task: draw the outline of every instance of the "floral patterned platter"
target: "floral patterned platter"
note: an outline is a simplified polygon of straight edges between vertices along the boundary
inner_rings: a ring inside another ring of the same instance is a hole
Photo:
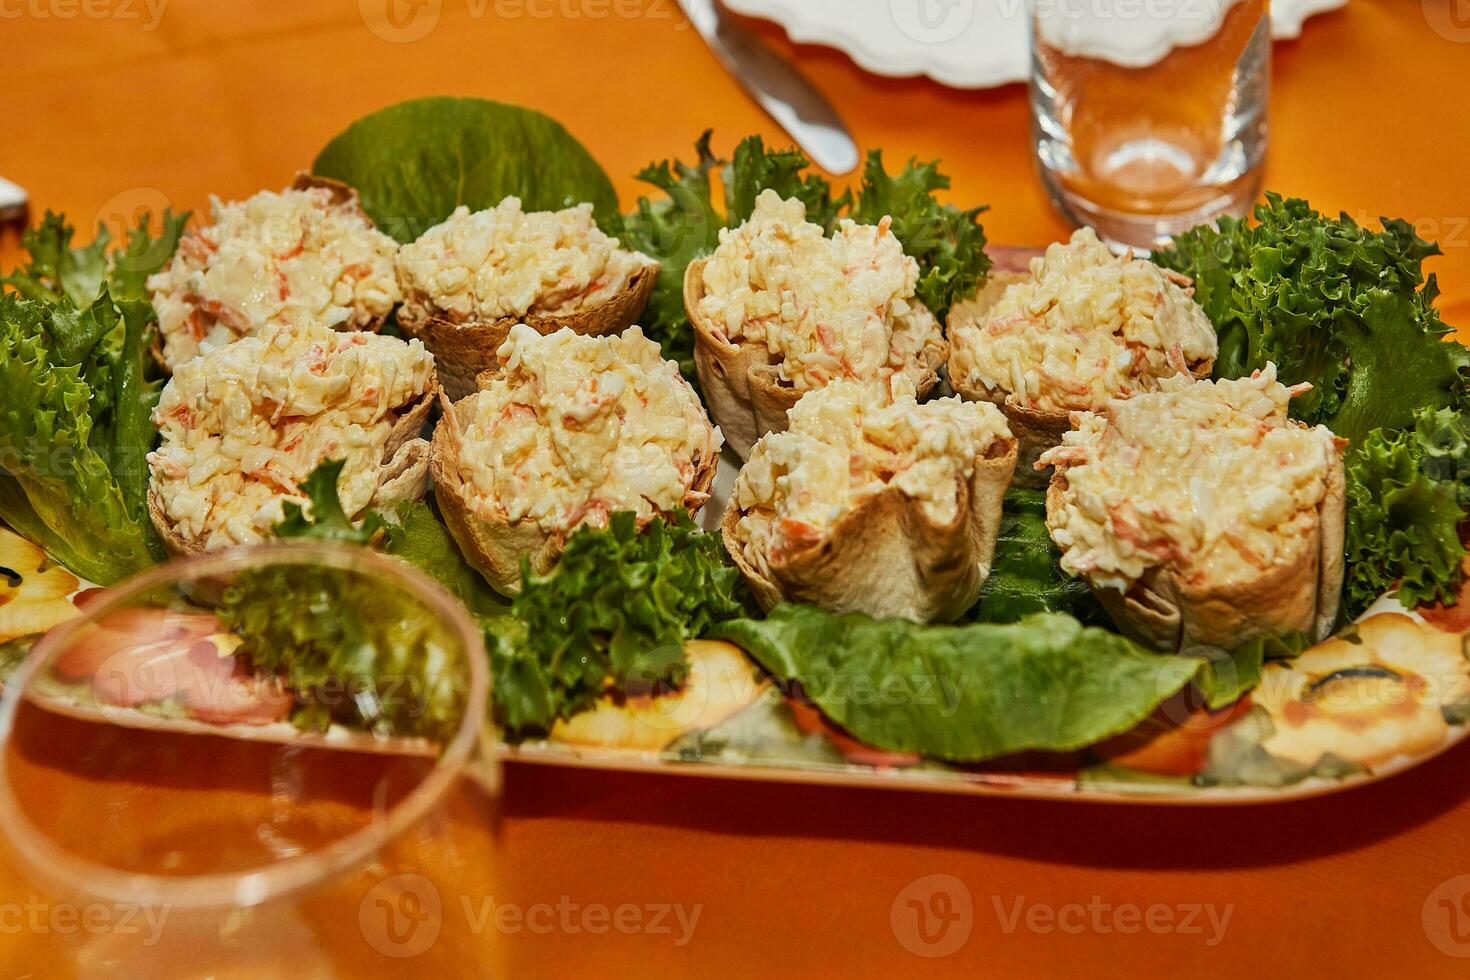
[[[1058,799],[1210,805],[1266,802],[1318,795],[1385,778],[1444,752],[1470,734],[1470,661],[1466,654],[1470,594],[1453,608],[1410,611],[1384,598],[1355,623],[1291,661],[1271,662],[1253,693],[1221,711],[1192,710],[1181,698],[1166,701],[1153,716],[1131,731],[1081,752],[1014,757],[976,766],[960,766],[871,749],[830,725],[814,708],[782,695],[739,649],[723,642],[695,641],[689,647],[691,674],[678,694],[603,704],[556,727],[548,739],[497,748],[507,760],[607,769]],[[229,636],[185,633],[174,650],[158,650],[156,629],[148,629],[149,657],[167,656],[180,692],[154,691],[149,696],[185,705],[183,714],[164,714],[119,694],[104,665],[77,664],[65,684],[46,691],[46,706],[61,714],[123,725],[269,741],[289,741],[296,731],[271,704],[237,705],[222,713],[218,704],[191,702],[187,693],[207,688],[197,671],[226,672],[203,681],[230,681]],[[9,674],[38,635],[74,617],[98,591],[49,559],[39,547],[0,526],[0,679]],[[333,726],[326,744],[348,751],[424,752],[414,741],[382,740]]]

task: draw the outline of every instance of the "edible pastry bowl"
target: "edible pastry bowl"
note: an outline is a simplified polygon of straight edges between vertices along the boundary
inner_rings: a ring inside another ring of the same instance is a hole
[[[639,320],[658,281],[660,266],[654,261],[632,274],[619,292],[601,303],[564,315],[529,314],[524,317],[507,317],[486,321],[455,321],[441,317],[429,317],[421,321],[400,320],[399,325],[406,336],[421,340],[435,357],[442,385],[449,398],[456,401],[475,391],[477,376],[498,366],[497,353],[513,326],[523,323],[543,335],[551,335],[563,327],[587,336],[602,336],[620,333]]]
[[[462,437],[456,404],[445,403],[440,423],[435,427],[429,450],[429,468],[441,517],[467,560],[499,594],[512,598],[521,591],[521,558],[528,557],[531,574],[541,575],[549,571],[561,555],[571,530],[546,531],[533,521],[510,521],[501,517],[486,518],[473,510],[459,465]],[[697,459],[691,493],[707,495],[719,465],[718,454],[708,459]],[[486,370],[480,377],[487,379],[496,372]],[[652,517],[640,520],[640,528]]]
[[[704,401],[711,418],[720,428],[726,444],[744,461],[759,438],[767,433],[787,431],[787,413],[806,392],[780,379],[778,363],[763,344],[732,344],[699,308],[705,295],[703,271],[709,259],[697,259],[687,266],[683,284],[684,306],[695,335],[694,361]],[[916,386],[918,399],[923,400],[938,383],[938,373],[930,369]]]
[[[430,467],[430,443],[421,436],[440,391],[438,380],[431,380],[424,393],[410,403],[394,422],[385,446],[379,470],[378,488],[371,503],[373,507],[388,506],[403,501],[421,499],[427,491]],[[147,496],[147,506],[150,519],[170,557],[181,558],[204,553],[207,546],[201,541],[184,537],[166,513],[161,495],[151,484]]]
[[[982,323],[991,309],[1009,287],[1030,280],[1029,263],[1031,257],[1042,254],[1040,250],[1014,249],[999,257],[984,286],[976,295],[958,305],[951,311],[945,329],[950,342],[948,375],[951,388],[965,400],[991,402],[1001,409],[1020,446],[1014,484],[1023,488],[1042,489],[1048,486],[1051,468],[1036,469],[1035,463],[1042,454],[1060,444],[1064,436],[1071,428],[1071,411],[1039,409],[1019,404],[1011,394],[978,381],[971,384],[952,368],[957,352],[965,347],[962,334],[954,327]],[[1190,365],[1190,374],[1199,379],[1209,379],[1216,359],[1210,358]]]
[[[769,579],[747,559],[736,534],[742,511],[731,499],[720,524],[724,546],[745,578],[761,607],[768,610],[783,602],[809,603],[837,613],[860,611],[877,618],[902,617],[921,623],[954,621],[974,605],[989,574],[1001,518],[1002,502],[1017,462],[1017,442],[1013,439],[995,440],[976,465],[969,481],[958,480],[956,518],[944,525],[930,520],[921,503],[893,485],[852,507],[821,540],[771,564]]]
[[[1340,450],[1331,456],[1324,497],[1318,508],[1313,533],[1305,536],[1281,558],[1251,577],[1232,582],[1206,581],[1192,583],[1170,564],[1153,566],[1125,592],[1088,581],[1094,594],[1122,634],[1154,650],[1188,652],[1205,648],[1230,650],[1259,638],[1301,632],[1317,643],[1330,635],[1338,617],[1344,573],[1345,479]],[[1051,477],[1047,491],[1047,514],[1061,510],[1068,483],[1065,471],[1058,468]]]

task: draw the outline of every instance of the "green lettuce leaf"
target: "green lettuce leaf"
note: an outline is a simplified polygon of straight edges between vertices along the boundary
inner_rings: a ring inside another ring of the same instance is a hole
[[[345,182],[357,190],[367,213],[381,230],[402,242],[412,242],[430,227],[445,220],[459,204],[476,211],[497,205],[505,196],[518,196],[526,210],[556,210],[582,203],[592,203],[598,225],[609,234],[616,234],[620,226],[619,205],[610,179],[585,148],[556,121],[537,111],[477,98],[430,97],[403,102],[359,119],[328,143],[313,164],[313,173]]]
[[[804,201],[809,219],[831,233],[844,216],[869,224],[891,215],[893,231],[920,267],[919,296],[942,321],[952,304],[973,292],[989,269],[983,229],[977,219],[984,208],[961,209],[938,201],[934,193],[948,188],[950,179],[938,171],[936,162],[912,162],[892,176],[884,168],[880,151],[870,151],[857,197],[849,190],[836,197],[827,179],[808,171],[811,162],[797,149],[772,150],[756,135],[741,141],[728,164],[713,153],[708,130],[697,140],[694,164],[666,160],[646,167],[636,177],[661,192],[659,199],[639,198],[636,210],[624,218],[623,243],[659,259],[662,265],[660,280],[642,320],[646,333],[663,345],[664,356],[679,363],[686,377],[693,378],[693,338],[682,303],[682,282],[688,263],[715,250],[720,228],[740,226],[752,213],[756,197],[764,188]],[[721,209],[716,207],[714,179],[717,173],[724,190]]]
[[[710,149],[711,132],[706,131],[696,143],[696,162],[688,165],[678,160],[649,164],[636,177],[664,193],[656,202],[640,196],[635,211],[624,217],[622,240],[625,245],[658,259],[661,265],[658,283],[640,320],[646,334],[661,344],[664,357],[677,362],[684,377],[694,380],[693,335],[685,314],[682,290],[683,276],[689,263],[713,251],[718,243],[718,232],[725,220],[714,207],[711,175],[722,165]]]
[[[1037,614],[1007,625],[919,626],[905,620],[876,620],[861,614],[833,615],[808,606],[782,605],[762,621],[743,619],[716,625],[709,635],[739,644],[783,684],[794,685],[829,718],[865,744],[892,751],[913,752],[955,762],[976,762],[1028,750],[1067,751],[1081,748],[1134,727],[1166,699],[1191,682],[1205,665],[1200,659],[1150,653],[1108,630],[1086,627],[1065,615]]]
[[[385,552],[407,562],[437,581],[458,598],[482,623],[493,627],[508,618],[510,603],[491,588],[480,574],[466,562],[442,521],[429,504],[421,501],[405,501],[398,504],[388,518],[384,548]]]
[[[1338,435],[1358,443],[1379,427],[1391,434],[1411,425],[1416,412],[1426,408],[1465,408],[1470,401],[1470,351],[1446,336],[1450,331],[1435,308],[1438,289],[1434,275],[1424,276],[1423,261],[1441,251],[1419,237],[1406,221],[1384,218],[1379,233],[1363,228],[1346,215],[1329,220],[1303,201],[1267,194],[1267,202],[1256,209],[1254,223],[1227,218],[1180,236],[1173,247],[1155,254],[1155,262],[1194,277],[1197,297],[1219,332],[1220,350],[1215,369],[1216,377],[1238,378],[1273,361],[1284,384],[1311,383],[1313,390],[1293,400],[1292,414],[1306,422],[1327,424]]]
[[[109,291],[120,305],[129,301],[146,302],[151,298],[145,283],[149,276],[163,268],[173,256],[190,216],[189,211],[177,215],[166,209],[161,218],[159,233],[155,236],[152,231],[150,214],[143,214],[137,227],[130,229],[123,245],[112,253],[108,279]],[[99,237],[104,232],[99,228]]]
[[[590,708],[605,692],[638,693],[677,687],[685,675],[684,641],[705,634],[714,624],[745,612],[741,578],[724,553],[718,535],[701,533],[685,515],[672,524],[656,519],[640,532],[632,513],[614,513],[606,529],[582,528],[572,535],[555,569],[539,577],[522,568],[523,592],[512,603],[517,626],[492,635],[492,669],[497,717],[511,738],[549,731],[554,722]]]
[[[150,350],[154,333],[154,313],[150,302],[124,299],[117,304],[122,320],[120,343],[106,355],[110,376],[110,399],[109,414],[98,419],[93,441],[104,438],[111,470],[133,521],[143,527],[152,529],[147,509],[147,495],[150,475],[146,457],[156,443],[157,435],[152,418],[165,382],[158,376]],[[155,535],[150,530],[144,534],[154,556],[161,558],[164,554]],[[100,303],[108,298],[105,292]]]
[[[509,610],[509,602],[498,595],[464,559],[440,519],[428,504],[421,501],[401,501],[389,512],[370,510],[355,522],[345,513],[337,488],[344,460],[327,460],[317,466],[300,484],[310,501],[310,511],[291,501],[284,505],[284,519],[273,528],[274,535],[283,539],[325,539],[376,547],[425,573],[462,601],[471,613],[488,625],[499,623]]]
[[[22,236],[29,258],[0,281],[0,391],[0,518],[82,576],[106,586],[165,557],[146,512],[148,473],[146,457],[157,439],[150,419],[163,384],[150,355],[155,319],[143,281],[170,259],[188,216],[165,212],[155,237],[146,214],[118,249],[104,226],[87,246],[72,246],[74,231],[63,216],[48,212],[40,225]]]
[[[90,246],[74,247],[70,244],[75,230],[62,216],[47,210],[40,225],[28,230],[22,235],[21,244],[29,256],[27,263],[4,277],[0,281],[30,299],[51,302],[69,299],[73,307],[85,307],[97,296],[107,276],[108,263],[106,249],[110,236],[105,226],[99,226],[97,238]]]
[[[1295,657],[1312,644],[1304,634],[1295,633],[1280,637],[1262,637],[1232,651],[1219,651],[1207,658],[1207,664],[1194,683],[1209,710],[1217,710],[1235,702],[1259,684],[1265,663],[1269,660],[1287,660]]]
[[[768,150],[760,136],[752,134],[738,144],[725,174],[725,224],[732,228],[744,223],[754,211],[756,199],[763,190],[772,189],[785,198],[797,198],[805,204],[808,221],[821,226],[829,236],[836,228],[839,218],[852,207],[851,192],[834,199],[830,183],[822,175],[806,172],[811,162],[798,149]],[[710,133],[706,132],[701,141],[707,145]]]
[[[1397,587],[1397,598],[1410,608],[1425,602],[1454,603],[1457,599],[1466,549],[1460,531],[1470,510],[1470,432],[1465,415],[1446,409],[1424,408],[1415,417],[1413,428],[1403,431],[1374,430],[1360,445],[1350,448],[1345,461],[1348,507],[1346,538],[1347,563],[1344,602],[1347,616],[1355,616],[1383,594]]]
[[[1110,621],[1085,582],[1064,573],[1059,566],[1059,553],[1051,539],[1045,523],[1045,491],[1013,487],[1007,491],[990,574],[983,588],[980,600],[969,616],[977,622],[1009,623],[1039,612],[1068,613],[1087,625],[1107,626]]]
[[[459,655],[453,635],[426,607],[402,590],[387,588],[367,576],[336,568],[282,564],[241,572],[224,590],[216,613],[243,642],[236,653],[257,670],[282,677],[299,702],[293,720],[304,727],[323,729],[334,719],[387,736],[421,735],[443,739],[453,733],[464,708],[467,672],[455,662]]]
[[[298,538],[339,541],[367,546],[384,531],[386,523],[381,514],[370,509],[359,524],[345,513],[337,488],[345,459],[322,461],[301,483],[300,488],[310,501],[310,512],[294,501],[286,501],[283,506],[283,520],[274,526],[273,533],[280,538]]]
[[[119,249],[109,249],[113,238],[105,225],[99,224],[95,239],[87,246],[71,246],[74,230],[62,215],[47,211],[40,225],[23,233],[21,243],[29,257],[26,263],[0,279],[0,285],[8,286],[27,298],[54,303],[66,298],[74,308],[85,308],[97,297],[104,283],[118,303],[148,300],[145,279],[161,268],[172,256],[189,217],[188,211],[176,216],[171,210],[163,212],[159,234],[155,237],[151,230],[151,216],[145,213],[137,227],[129,230],[126,241]]]
[[[944,323],[953,304],[975,292],[990,268],[990,261],[984,250],[987,238],[977,217],[989,208],[985,206],[963,209],[938,201],[934,192],[950,188],[950,178],[937,170],[937,161],[921,163],[912,158],[897,175],[889,175],[883,166],[881,151],[872,149],[868,156],[853,218],[863,224],[877,224],[885,215],[893,217],[892,231],[904,245],[905,252],[918,261],[921,273],[916,291],[920,300]]]
[[[144,377],[147,310],[129,302],[119,314],[105,290],[85,312],[76,310],[68,298],[52,304],[0,294],[0,518],[41,546],[78,575],[105,586],[163,559],[163,549],[146,515],[147,454],[155,437],[149,420],[160,386]],[[58,335],[67,346],[65,357],[58,350]],[[81,337],[91,338],[90,350],[81,346]]]

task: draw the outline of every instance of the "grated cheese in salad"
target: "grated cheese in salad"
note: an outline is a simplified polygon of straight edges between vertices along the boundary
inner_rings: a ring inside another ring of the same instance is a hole
[[[399,252],[396,269],[406,299],[398,317],[410,327],[436,316],[458,323],[491,321],[508,317],[521,318],[529,314],[566,315],[604,302],[618,294],[635,273],[653,263],[641,253],[619,249],[619,239],[605,235],[595,224],[591,203],[556,211],[523,212],[519,198],[507,197],[493,208],[471,213],[464,205]]]
[[[838,380],[802,398],[789,413],[789,430],[762,436],[738,476],[732,502],[742,512],[735,534],[748,561],[766,576],[792,552],[820,543],[843,517],[865,501],[892,486],[919,503],[928,520],[943,527],[957,518],[963,486],[995,442],[1012,437],[1003,414],[993,404],[944,398],[918,404],[913,389],[896,380],[892,388],[880,382]]]
[[[1007,287],[993,304],[977,316],[966,316],[962,306],[950,322],[950,372],[957,386],[970,391],[985,386],[1020,407],[1049,412],[1099,409],[1106,401],[1156,389],[1160,378],[1187,371],[1217,356],[1217,334],[1183,278],[1139,257],[1115,257],[1090,228],[1081,228],[1065,243],[1055,243],[1031,262],[1030,276]]]
[[[814,390],[837,378],[884,378],[897,375],[916,385],[945,359],[946,347],[937,319],[914,295],[919,270],[915,259],[906,256],[886,217],[876,227],[844,220],[830,239],[820,226],[806,221],[805,206],[797,199],[784,200],[769,188],[759,195],[752,215],[740,228],[720,230],[720,244],[703,268],[705,294],[700,303],[701,313],[713,322],[726,340],[763,345],[779,364],[779,376],[799,390]]]
[[[1253,577],[1291,552],[1300,537],[1314,533],[1338,442],[1327,427],[1308,428],[1288,419],[1288,401],[1303,388],[1288,388],[1277,381],[1273,363],[1248,378],[1210,382],[1182,376],[1160,380],[1161,390],[1109,402],[1101,413],[1079,413],[1061,445],[1042,455],[1037,467],[1055,464],[1068,483],[1059,508],[1047,508],[1051,536],[1062,552],[1061,567],[1098,585],[1125,591],[1150,568],[1170,563],[1191,582],[1228,582]]]
[[[160,447],[148,456],[152,488],[158,492],[165,513],[184,539],[203,543],[207,549],[257,542],[283,517],[286,500],[309,505],[298,486],[324,460],[345,460],[337,488],[346,514],[356,515],[374,502],[385,448],[398,414],[429,391],[435,375],[432,355],[418,342],[356,332],[341,334],[324,326],[276,326],[251,337],[206,353],[180,366],[164,389],[153,418],[163,438]]]
[[[459,426],[459,468],[469,507],[484,519],[534,523],[547,532],[568,531],[581,523],[603,526],[611,512],[629,510],[644,518],[702,505],[709,495],[693,488],[700,472],[718,456],[723,440],[674,362],[663,360],[659,347],[634,326],[618,336],[592,337],[565,328],[544,336],[524,325],[515,325],[498,352],[500,370],[487,387],[457,402],[451,421]]]
[[[375,229],[353,205],[333,201],[333,192],[324,187],[258,193],[244,201],[224,203],[212,198],[211,224],[185,235],[169,264],[146,280],[159,320],[164,362],[173,369],[205,351],[256,334],[270,326],[304,323],[346,330],[364,329],[388,314],[401,297],[393,265],[398,243]]]

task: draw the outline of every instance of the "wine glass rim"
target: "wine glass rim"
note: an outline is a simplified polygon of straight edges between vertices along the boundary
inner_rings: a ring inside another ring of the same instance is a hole
[[[460,775],[481,736],[486,717],[490,678],[481,634],[466,608],[436,581],[407,563],[356,545],[330,541],[277,542],[236,547],[180,559],[146,571],[107,589],[76,617],[45,632],[0,690],[0,822],[15,854],[38,874],[77,893],[113,903],[184,909],[257,905],[287,895],[350,869],[425,817]],[[12,790],[8,760],[17,709],[38,672],[81,631],[155,588],[261,567],[308,563],[371,573],[397,580],[458,636],[468,662],[469,684],[464,711],[452,738],[445,743],[429,773],[379,819],[323,847],[252,870],[187,876],[169,876],[123,871],[83,859],[55,843],[28,818]]]

